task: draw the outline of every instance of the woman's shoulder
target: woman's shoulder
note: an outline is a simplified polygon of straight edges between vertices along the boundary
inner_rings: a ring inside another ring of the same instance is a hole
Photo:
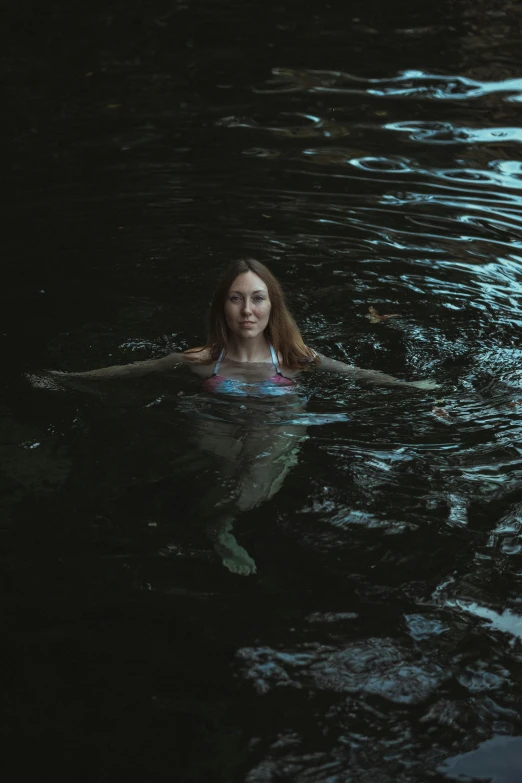
[[[278,351],[277,356],[278,364],[284,376],[294,379],[302,373],[310,371],[320,362],[320,355],[313,349],[308,346],[304,345],[300,352],[293,355],[288,356],[287,361],[283,351]]]
[[[292,365],[302,370],[309,370],[321,362],[321,355],[314,349],[307,345],[303,345],[302,349],[292,360]]]
[[[212,373],[213,368],[212,359],[212,348],[205,346],[201,348],[192,348],[187,350],[182,354],[184,363],[189,367],[191,371],[202,378],[208,378]]]
[[[211,361],[211,349],[208,346],[191,348],[184,351],[182,355],[184,360],[188,362],[195,363],[202,363]]]

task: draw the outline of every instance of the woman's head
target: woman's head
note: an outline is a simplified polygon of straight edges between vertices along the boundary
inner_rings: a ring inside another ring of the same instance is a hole
[[[261,277],[251,270],[239,274],[232,282],[229,290],[225,298],[224,308],[225,318],[229,338],[233,336],[242,340],[250,340],[263,336],[269,323],[272,307],[267,285]]]
[[[231,334],[236,329],[244,329],[243,335],[255,334],[262,326],[266,338],[281,356],[285,366],[300,366],[313,358],[313,352],[305,346],[298,328],[288,310],[280,284],[272,273],[263,263],[252,258],[241,258],[230,265],[217,287],[210,309],[207,347],[210,348],[212,358],[217,358],[223,349],[227,350]],[[236,295],[247,291],[252,295],[253,325],[252,329],[246,324],[241,326],[250,316],[241,312]]]

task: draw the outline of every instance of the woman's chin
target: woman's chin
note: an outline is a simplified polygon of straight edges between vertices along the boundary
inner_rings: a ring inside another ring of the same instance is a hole
[[[252,339],[260,336],[263,332],[258,329],[241,329],[237,332],[235,332],[235,336],[240,339]]]

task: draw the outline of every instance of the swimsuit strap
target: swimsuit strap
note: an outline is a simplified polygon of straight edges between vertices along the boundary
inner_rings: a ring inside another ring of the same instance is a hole
[[[224,357],[225,353],[225,349],[223,348],[219,356],[217,361],[213,372],[211,377],[216,376],[218,372],[221,363]]]
[[[276,353],[271,343],[269,343],[272,361],[277,374],[283,376],[279,367]],[[221,363],[224,357],[225,353],[225,349],[223,348],[219,356],[217,361],[213,372],[211,377],[216,376],[218,372]]]
[[[277,374],[281,376],[282,376],[282,374],[278,364],[277,356],[275,350],[272,345],[273,344],[269,343],[269,346],[273,363]]]

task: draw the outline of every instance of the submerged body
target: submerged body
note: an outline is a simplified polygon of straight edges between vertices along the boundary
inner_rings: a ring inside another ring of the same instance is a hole
[[[225,363],[224,375],[219,372],[226,354],[222,351],[210,376],[203,381],[203,390],[212,396],[207,413],[196,428],[198,447],[217,458],[221,487],[220,498],[211,504],[212,519],[208,531],[225,567],[235,573],[246,575],[256,572],[255,562],[245,549],[239,545],[232,531],[234,520],[238,514],[248,511],[272,498],[280,489],[290,469],[297,463],[299,450],[306,437],[306,427],[282,423],[303,409],[303,403],[298,395],[295,380],[282,374],[274,347],[269,343],[271,363],[250,363],[247,368],[243,363]]]

